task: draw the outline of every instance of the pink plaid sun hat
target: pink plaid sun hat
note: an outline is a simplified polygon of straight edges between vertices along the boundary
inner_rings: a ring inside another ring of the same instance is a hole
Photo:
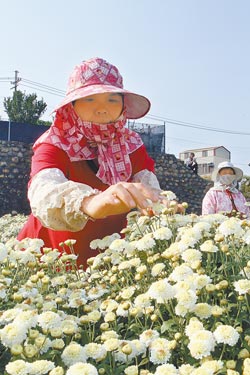
[[[124,96],[124,105],[126,109],[127,118],[132,119],[136,119],[144,116],[150,110],[150,101],[145,97],[123,89],[123,79],[117,68],[103,59],[97,57],[84,61],[75,67],[68,81],[68,86],[65,99],[55,108],[55,111],[67,104],[75,100],[91,95],[103,93],[122,93]]]

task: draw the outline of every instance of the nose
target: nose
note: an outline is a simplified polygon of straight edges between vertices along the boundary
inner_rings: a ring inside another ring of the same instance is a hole
[[[97,110],[96,108],[96,113],[99,115],[107,114],[108,112],[105,106],[98,106]]]

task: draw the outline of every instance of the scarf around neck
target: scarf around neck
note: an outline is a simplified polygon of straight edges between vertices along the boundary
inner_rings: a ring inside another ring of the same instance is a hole
[[[229,191],[233,193],[237,193],[238,191],[237,187],[236,189],[237,183],[236,179],[235,181],[234,179],[233,183],[227,186],[228,185],[223,185],[220,181],[216,181],[214,184],[214,187],[210,188],[213,190],[222,191],[230,190]]]
[[[71,103],[57,110],[55,119],[49,130],[42,134],[33,145],[33,151],[42,143],[52,144],[66,152],[71,161],[92,160],[97,158],[99,166],[97,177],[104,183],[110,185],[114,184],[120,181],[128,181],[132,173],[132,168],[129,155],[143,145],[143,143],[139,135],[133,131],[125,127],[126,123],[126,111],[114,122],[106,124],[98,124],[81,120],[75,111]]]

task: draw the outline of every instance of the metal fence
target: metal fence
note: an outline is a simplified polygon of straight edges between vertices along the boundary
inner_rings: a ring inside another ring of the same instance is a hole
[[[48,126],[40,125],[33,125],[24,123],[20,123],[7,121],[0,121],[0,140],[9,141],[15,141],[27,143],[34,143],[37,138],[47,130],[48,130]]]
[[[165,153],[165,125],[161,125],[142,123],[138,123],[134,121],[129,120],[128,123],[128,128],[137,132],[141,137],[146,147],[148,152],[157,153]]]

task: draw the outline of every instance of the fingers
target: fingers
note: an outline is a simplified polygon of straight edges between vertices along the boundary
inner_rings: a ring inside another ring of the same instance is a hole
[[[147,208],[150,204],[149,200],[152,201],[157,201],[160,193],[140,183],[119,183],[113,186],[114,190],[113,194],[115,193],[118,198],[126,205],[131,208],[137,207],[143,209]]]

